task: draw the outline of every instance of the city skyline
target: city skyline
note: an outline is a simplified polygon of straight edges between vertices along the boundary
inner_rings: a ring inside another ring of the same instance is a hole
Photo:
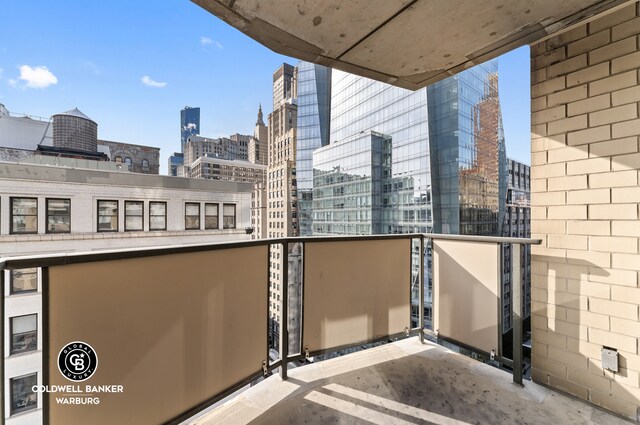
[[[12,112],[47,117],[59,111],[78,107],[98,121],[99,138],[161,147],[161,173],[165,175],[167,159],[172,153],[180,151],[179,112],[186,104],[202,109],[200,134],[207,137],[222,137],[234,133],[251,134],[258,105],[266,106],[265,115],[271,113],[271,73],[284,62],[295,66],[299,61],[275,53],[226,25],[190,2],[170,6],[159,5],[152,10],[136,4],[121,8],[92,4],[61,11],[53,5],[32,3],[7,5],[0,20],[8,35],[0,45],[0,101]],[[501,102],[504,108],[504,125],[508,156],[530,163],[528,144],[529,130],[528,67],[522,56],[528,57],[528,48],[522,48],[500,58]],[[142,12],[157,25],[140,28],[138,20]],[[183,28],[176,24],[175,15],[180,15],[191,24]],[[86,18],[93,15],[102,17],[99,22]],[[25,22],[18,18],[23,15],[30,17]],[[80,41],[73,34],[84,33]]]

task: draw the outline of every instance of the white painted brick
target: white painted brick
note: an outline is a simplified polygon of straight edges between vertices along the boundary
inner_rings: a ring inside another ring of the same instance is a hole
[[[621,269],[626,270],[633,270],[640,271],[640,255],[634,254],[612,253],[612,267]]]
[[[635,288],[623,286],[618,286],[614,285],[611,289],[611,298],[612,300],[624,302],[634,304],[640,304],[640,288]],[[636,255],[635,254],[636,260],[640,260],[640,256]],[[627,257],[631,257],[629,254]]]
[[[575,249],[579,250],[581,249],[586,250],[588,247],[588,236],[564,235],[548,235],[548,247],[553,248]]]
[[[544,96],[532,99],[531,104],[531,109],[533,112],[542,110],[547,107],[547,97],[545,96]]]
[[[531,153],[531,165],[545,165],[547,162],[547,152],[543,151],[541,152],[535,152]]]
[[[561,77],[553,78],[532,86],[531,89],[531,94],[533,98],[537,97],[558,91],[565,89],[565,77],[563,76]]]
[[[636,85],[637,83],[637,72],[633,70],[599,80],[589,83],[589,95],[593,96],[607,92],[610,92]]]
[[[532,138],[531,143],[532,152],[545,151],[561,148],[564,148],[566,145],[566,134],[561,134],[548,137],[538,137]]]
[[[637,320],[638,314],[638,306],[632,304],[615,301],[604,300],[597,298],[589,298],[589,310],[595,313],[633,320]]]
[[[599,32],[571,43],[567,47],[569,57],[575,56],[583,53],[591,51],[601,46],[607,45],[610,41],[610,32],[607,28],[606,30]]]
[[[586,144],[607,140],[611,138],[611,127],[608,125],[604,125],[606,126],[595,127],[584,130],[579,131],[575,131],[568,134],[567,141],[567,145],[572,146]]]
[[[567,291],[571,293],[580,294],[590,297],[600,298],[605,299],[610,299],[611,285],[583,280],[567,279]]]
[[[630,136],[635,136],[640,135],[640,119],[633,120],[617,123],[612,125],[612,138],[620,138]],[[631,104],[626,106],[634,107],[635,105]]]
[[[593,235],[610,235],[610,221],[578,220],[571,220],[567,222],[567,234]]]
[[[569,190],[586,189],[588,188],[586,175],[580,175],[578,176],[552,177],[548,179],[548,191],[560,191]]]
[[[640,170],[640,153],[634,153],[636,154],[621,155],[612,157],[612,168],[614,171],[627,170]],[[627,184],[623,186],[631,186],[630,182],[636,180],[637,185],[637,176],[635,179],[630,176]]]
[[[598,143],[593,143],[589,145],[589,155],[592,157],[598,156],[599,157],[619,155],[638,152],[638,146],[637,137],[626,137],[628,138],[616,139]],[[548,158],[552,158],[551,153]]]
[[[543,178],[541,179],[532,179],[531,182],[531,192],[533,193],[545,191],[547,190],[547,180]]]
[[[565,32],[550,39],[546,41],[547,50],[553,50],[557,48],[567,44],[573,41],[583,38],[587,36],[587,25],[582,25],[570,30]]]
[[[531,220],[531,225],[532,231],[536,233],[551,234],[566,234],[566,221],[562,220]]]
[[[599,219],[622,220],[637,219],[637,204],[610,204],[606,205],[589,205],[588,209],[589,219]]]
[[[619,221],[617,220],[612,222],[612,235],[621,236],[631,236],[640,237],[640,223],[633,221]]]
[[[551,94],[547,95],[548,103],[548,107],[565,104],[587,98],[588,91],[587,89],[588,87],[586,83],[582,85],[578,86]]]
[[[570,58],[557,63],[548,67],[548,77],[553,77],[569,73],[587,67],[587,54],[581,54],[581,55]]]
[[[589,189],[587,190],[581,190],[569,191],[567,194],[567,204],[578,204],[582,205],[593,204],[607,204],[611,202],[610,189]]]
[[[549,108],[536,112],[532,113],[532,124],[539,124],[557,120],[566,117],[566,109],[564,105]]]
[[[584,129],[588,127],[587,119],[587,115],[580,115],[574,117],[562,119],[548,123],[547,126],[547,133],[550,135],[561,133],[565,133],[571,131]]]
[[[617,188],[612,189],[612,203],[635,202],[640,202],[640,186],[631,187]]]
[[[589,188],[608,188],[617,187],[636,186],[638,183],[638,176],[636,171],[616,171],[617,172],[594,174],[589,176]],[[613,157],[612,162],[612,168],[615,170],[620,166],[615,164],[625,163],[624,158],[632,155],[624,155],[619,157]],[[617,160],[614,158],[623,158],[623,160]],[[638,161],[640,161],[640,157],[638,157]]]
[[[593,236],[589,239],[590,241],[589,246],[591,250],[607,252],[630,253],[638,253],[638,241],[636,238],[624,237],[611,237]]]
[[[598,267],[590,270],[588,277],[589,281],[606,283],[614,285],[619,285],[635,287],[637,286],[638,279],[636,271],[616,269],[610,269]]]
[[[610,158],[606,157],[597,157],[599,158],[594,158],[569,162],[567,164],[567,175],[588,174],[598,173],[603,172],[607,172],[611,170],[611,162]]]
[[[628,70],[640,68],[640,51],[638,51],[613,60],[611,67],[612,74],[616,74]]]
[[[611,95],[612,101],[613,106],[616,106],[628,103],[632,103],[640,101],[640,85],[629,88],[613,92]]]
[[[583,159],[587,159],[589,155],[588,151],[589,149],[589,145],[581,145],[583,146],[567,147],[553,150],[548,152],[547,163],[565,162]]]
[[[612,40],[615,41],[628,37],[632,35],[640,33],[640,17],[637,17],[619,25],[612,27]]]
[[[547,124],[545,123],[546,124],[532,125],[532,138],[547,136]]]
[[[608,315],[604,315],[587,311],[582,311],[570,309],[567,309],[567,313],[566,317],[568,322],[584,324],[589,327],[593,327],[606,330],[610,329],[610,319]]]
[[[594,266],[601,267],[611,267],[611,257],[609,253],[594,252],[590,251],[580,250],[567,250],[567,261],[573,261],[577,260],[579,261],[586,262]]]
[[[627,335],[640,335],[640,322],[624,319],[612,317],[610,321],[611,331],[622,334]]]
[[[616,42],[610,43],[600,48],[589,51],[589,62],[591,65],[610,60],[627,54],[635,51],[636,47],[636,41],[635,37],[630,37]]]
[[[568,104],[568,116],[573,116],[589,112],[605,109],[611,107],[611,95],[607,93],[608,94],[604,94],[579,101],[573,102]]]
[[[534,193],[531,195],[532,205],[538,206],[561,205],[565,205],[566,201],[566,192],[562,191],[563,192],[554,192]]]
[[[615,107],[600,111],[594,112],[589,114],[589,126],[597,126],[625,121],[637,118],[638,114],[638,109],[636,104],[628,104],[621,106]]]
[[[549,219],[587,219],[587,207],[585,206],[571,205],[573,206],[552,206],[548,207],[547,215]]]
[[[543,178],[563,176],[565,175],[565,170],[566,168],[564,163],[555,163],[557,164],[537,165],[531,165],[531,177],[536,179]]]
[[[547,78],[547,68],[542,68],[531,72],[531,84],[536,84],[546,80]]]
[[[632,337],[625,335],[597,329],[589,329],[589,341],[600,345],[604,345],[630,352],[635,353],[637,352],[637,338]]]
[[[610,76],[610,68],[608,63],[602,63],[597,65],[596,65],[571,73],[566,76],[566,86],[569,87],[591,82],[597,80]]]
[[[561,47],[554,50],[545,52],[537,56],[532,59],[532,70],[535,70],[544,67],[548,66],[566,59],[565,47]]]
[[[631,4],[613,12],[609,13],[604,16],[589,23],[589,33],[592,34],[603,30],[635,18],[636,14],[635,3],[631,3]]]

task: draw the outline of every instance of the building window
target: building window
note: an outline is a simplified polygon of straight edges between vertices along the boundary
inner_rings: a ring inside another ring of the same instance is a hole
[[[10,323],[11,342],[10,353],[11,355],[34,351],[37,349],[37,315],[35,314],[13,317],[12,316]]]
[[[236,204],[223,204],[223,229],[236,229]]]
[[[144,203],[141,201],[125,201],[125,231],[143,231],[144,229],[143,217],[144,213]]]
[[[98,232],[112,232],[118,231],[118,201],[112,200],[98,200]]]
[[[148,172],[149,170],[149,161],[147,159],[143,159],[142,162],[142,169],[144,172]]]
[[[37,407],[37,393],[32,390],[33,387],[37,385],[37,372],[29,375],[13,378],[10,379],[11,399],[11,410],[10,414],[12,415],[34,409]]]
[[[37,198],[12,198],[10,199],[11,207],[11,233],[37,233],[38,229],[37,204]]]
[[[116,156],[115,159],[115,163],[118,164],[122,164],[123,162],[123,161],[122,157],[118,156]]]
[[[37,291],[37,268],[30,268],[26,269],[17,269],[11,271],[11,287],[10,293],[13,294],[22,293],[33,292]]]
[[[149,230],[167,230],[166,224],[167,206],[166,202],[149,202]]]
[[[132,163],[132,161],[130,157],[126,157],[124,161],[124,163],[130,167],[131,167]]]
[[[71,212],[71,204],[70,199],[46,199],[46,220],[47,224],[46,233],[70,233],[71,222],[70,218]]]
[[[196,230],[200,229],[200,203],[185,203],[185,230]]]
[[[208,203],[205,206],[205,229],[219,229],[218,218],[218,204]]]

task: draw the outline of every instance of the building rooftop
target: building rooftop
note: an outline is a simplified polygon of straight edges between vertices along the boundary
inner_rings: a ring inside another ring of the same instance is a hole
[[[286,382],[278,376],[272,376],[213,409],[186,422],[191,425],[218,425],[248,423],[253,425],[268,424],[439,424],[463,425],[470,424],[599,424],[622,425],[628,422],[573,398],[528,381],[521,387],[511,382],[511,374],[474,360],[430,342],[420,343],[417,338],[410,338],[374,348],[289,370]]]
[[[64,112],[55,115],[64,115],[77,117],[81,118],[95,122],[95,121],[90,118],[82,112],[77,108],[74,108],[74,109]]]

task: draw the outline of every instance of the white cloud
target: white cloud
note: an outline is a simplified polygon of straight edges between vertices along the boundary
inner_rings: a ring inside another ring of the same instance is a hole
[[[220,49],[222,49],[225,47],[219,41],[211,39],[210,37],[202,36],[200,38],[200,42],[202,46],[205,46],[214,45]]]
[[[97,64],[93,63],[95,62],[88,61],[84,61],[82,64],[84,68],[88,69],[96,75],[100,75],[101,73],[101,71]]]
[[[24,87],[31,88],[45,88],[51,85],[54,85],[58,83],[57,77],[45,66],[39,66],[33,67],[26,65],[19,66],[20,72],[19,80],[24,80],[26,83]],[[8,81],[13,86],[17,85],[17,80],[12,79]]]
[[[162,88],[166,86],[168,82],[159,82],[152,79],[148,76],[144,75],[141,79],[142,83],[147,86],[149,87],[153,87]]]

